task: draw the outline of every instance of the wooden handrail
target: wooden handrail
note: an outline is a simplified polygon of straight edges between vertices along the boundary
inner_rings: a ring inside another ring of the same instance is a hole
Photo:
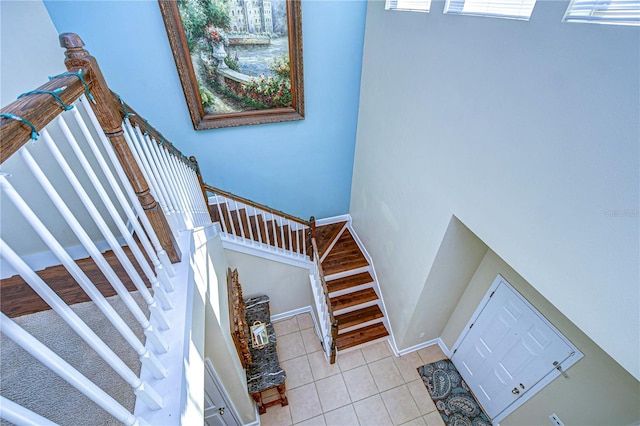
[[[41,130],[63,111],[63,107],[49,94],[44,93],[28,95],[23,97],[2,108],[1,113],[14,115],[22,118],[32,123],[37,131]],[[0,162],[2,163],[30,140],[32,130],[26,123],[7,118],[0,118]],[[37,91],[51,91],[62,89],[57,95],[67,105],[72,104],[85,92],[85,88],[79,78],[74,76],[63,76],[53,79],[37,88]],[[90,86],[93,81],[90,73],[83,69],[83,78]]]
[[[70,72],[83,71],[83,75],[90,78],[90,90],[95,100],[93,107],[94,112],[103,130],[110,141],[121,164],[161,244],[171,261],[175,263],[181,261],[181,253],[163,211],[150,192],[149,186],[124,137],[124,132],[122,126],[122,118],[113,97],[103,76],[96,60],[83,48],[84,44],[78,35],[71,33],[63,33],[59,37],[61,47],[65,48],[65,65]]]
[[[245,198],[220,189],[204,183],[203,187],[206,191],[221,195],[234,200],[253,207],[275,214],[284,218],[298,223],[306,226],[310,226],[310,222],[295,216],[290,215],[279,210],[273,209],[267,206],[250,200]]]

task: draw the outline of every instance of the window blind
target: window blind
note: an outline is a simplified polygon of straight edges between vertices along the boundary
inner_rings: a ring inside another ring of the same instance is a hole
[[[563,19],[564,22],[588,22],[606,24],[631,25],[640,26],[640,0],[572,0]]]
[[[445,6],[444,13],[450,14],[469,15],[504,18],[523,20],[529,20],[536,2],[536,0],[447,0]]]
[[[390,10],[405,11],[424,12],[429,12],[430,8],[431,0],[386,0],[385,10]]]

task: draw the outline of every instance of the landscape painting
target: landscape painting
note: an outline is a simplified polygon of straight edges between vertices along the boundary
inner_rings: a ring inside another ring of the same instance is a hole
[[[303,78],[300,0],[159,0],[160,6],[192,120],[195,130],[283,121],[304,119]]]

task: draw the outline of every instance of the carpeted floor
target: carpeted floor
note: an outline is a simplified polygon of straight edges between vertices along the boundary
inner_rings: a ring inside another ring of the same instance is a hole
[[[118,421],[42,364],[4,335],[0,335],[0,393],[5,397],[28,408],[61,425],[121,425]],[[108,393],[129,410],[133,412],[135,397],[131,387],[113,370],[52,310],[15,318],[15,322],[54,351]],[[107,319],[103,316],[92,301],[73,305],[72,308],[87,324],[138,375],[140,370],[140,363],[137,355]],[[118,296],[106,298],[144,343],[143,331]],[[146,312],[146,306],[138,292],[131,292],[132,296]],[[8,425],[8,422],[0,421],[0,426]]]
[[[451,361],[446,359],[417,368],[419,373],[442,418],[447,426],[488,426],[492,424],[476,400],[468,387]]]

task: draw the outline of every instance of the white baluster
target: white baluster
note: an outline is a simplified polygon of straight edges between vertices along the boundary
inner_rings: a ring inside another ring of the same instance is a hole
[[[57,426],[59,425],[22,406],[0,395],[0,418],[19,426]]]
[[[160,408],[162,401],[157,398],[157,393],[149,386],[142,388],[142,382],[128,366],[96,335],[54,291],[50,289],[46,283],[0,238],[0,249],[2,255],[36,293],[59,314],[64,321],[112,368],[133,388],[136,393],[144,394],[152,404],[150,408]],[[2,329],[5,334],[12,329],[13,322],[9,320],[9,328],[4,322],[9,319],[2,313]],[[36,357],[43,363],[42,359]]]
[[[161,201],[167,208],[168,215],[179,221],[182,217],[178,213],[169,196],[166,189],[166,186],[162,180],[155,163],[149,153],[148,148],[144,142],[141,131],[139,126],[131,127],[132,135],[132,140],[134,144],[139,151],[140,157],[146,168],[151,181],[155,182],[155,186],[158,191],[158,195]],[[180,223],[181,229],[184,229],[184,223]],[[178,232],[180,229],[176,229]]]
[[[157,378],[166,377],[167,371],[160,363],[156,357],[147,350],[130,328],[108,302],[102,294],[74,261],[26,203],[4,176],[0,176],[0,186],[3,191],[31,225],[45,243],[65,267],[80,286],[87,294],[105,316],[138,354],[142,361],[142,357],[158,374]],[[159,336],[159,342],[165,343],[155,348],[159,352],[166,352],[166,342]]]
[[[88,379],[54,352],[32,336],[4,314],[0,312],[0,327],[3,333],[35,358],[62,378],[118,420],[126,425],[135,425],[138,419],[108,394]],[[134,392],[144,400],[153,401],[152,405],[154,410],[161,408],[163,404],[162,398],[147,384],[136,377],[138,385],[134,387]]]
[[[227,228],[226,221],[224,218],[220,204],[220,200],[217,194],[214,193],[215,203],[216,204],[220,219],[221,226],[224,233],[229,233]]]
[[[148,135],[146,136],[140,134],[142,144],[146,147],[153,164],[155,165],[158,175],[159,181],[162,182],[166,192],[173,205],[175,210],[183,216],[185,215],[186,207],[182,201],[180,196],[179,191],[176,187],[176,182],[175,177],[168,171],[164,162],[159,155],[157,142]],[[183,222],[186,222],[183,217]],[[138,127],[138,133],[140,130]],[[188,224],[185,226],[189,227]]]
[[[49,181],[26,148],[22,147],[19,151],[25,163],[47,194],[71,229],[78,238],[83,246],[90,255],[100,270],[121,298],[134,317],[140,324],[144,330],[152,326],[138,305],[133,299],[120,279],[111,267],[95,244],[64,202],[53,186]],[[42,135],[47,134],[46,130],[42,130]]]
[[[83,95],[81,101],[96,133],[98,134],[103,146],[120,181],[124,190],[137,214],[155,250],[165,272],[171,277],[175,276],[175,270],[166,252],[162,246],[154,230],[139,201],[109,140],[104,133],[90,104]],[[166,282],[161,280],[167,291],[173,291],[173,284],[168,280]],[[141,166],[141,173],[145,174]],[[137,155],[132,152],[132,155]]]
[[[79,112],[77,107],[71,110],[76,123],[80,128],[106,179],[128,220],[144,249],[154,267],[158,281],[162,283],[163,289],[171,286],[168,275],[144,231],[141,226],[131,204],[129,203],[118,182],[107,164],[103,154],[98,147],[96,142]],[[168,309],[171,307],[170,301],[167,305],[163,304],[163,308]],[[128,185],[129,181],[121,182],[124,185]]]
[[[240,233],[243,240],[245,239],[244,227],[242,222],[240,214],[240,210],[238,206],[238,203],[235,199],[234,202],[236,214],[236,216],[238,220],[238,224],[240,229]]]
[[[82,185],[58,148],[46,129],[42,130],[42,137],[54,158],[71,184],[76,193],[105,238],[114,253],[127,273],[132,282],[147,304],[150,310],[156,313],[158,322],[163,329],[168,328],[168,324],[164,314],[158,307],[141,277],[118,242]],[[57,121],[63,121],[60,116]]]
[[[171,304],[166,294],[160,284],[155,274],[149,265],[145,257],[125,224],[107,192],[91,166],[63,118],[60,116],[58,119],[58,124],[77,157],[90,180],[111,217],[133,254],[137,262],[150,282],[164,309],[166,310],[171,308]]]

